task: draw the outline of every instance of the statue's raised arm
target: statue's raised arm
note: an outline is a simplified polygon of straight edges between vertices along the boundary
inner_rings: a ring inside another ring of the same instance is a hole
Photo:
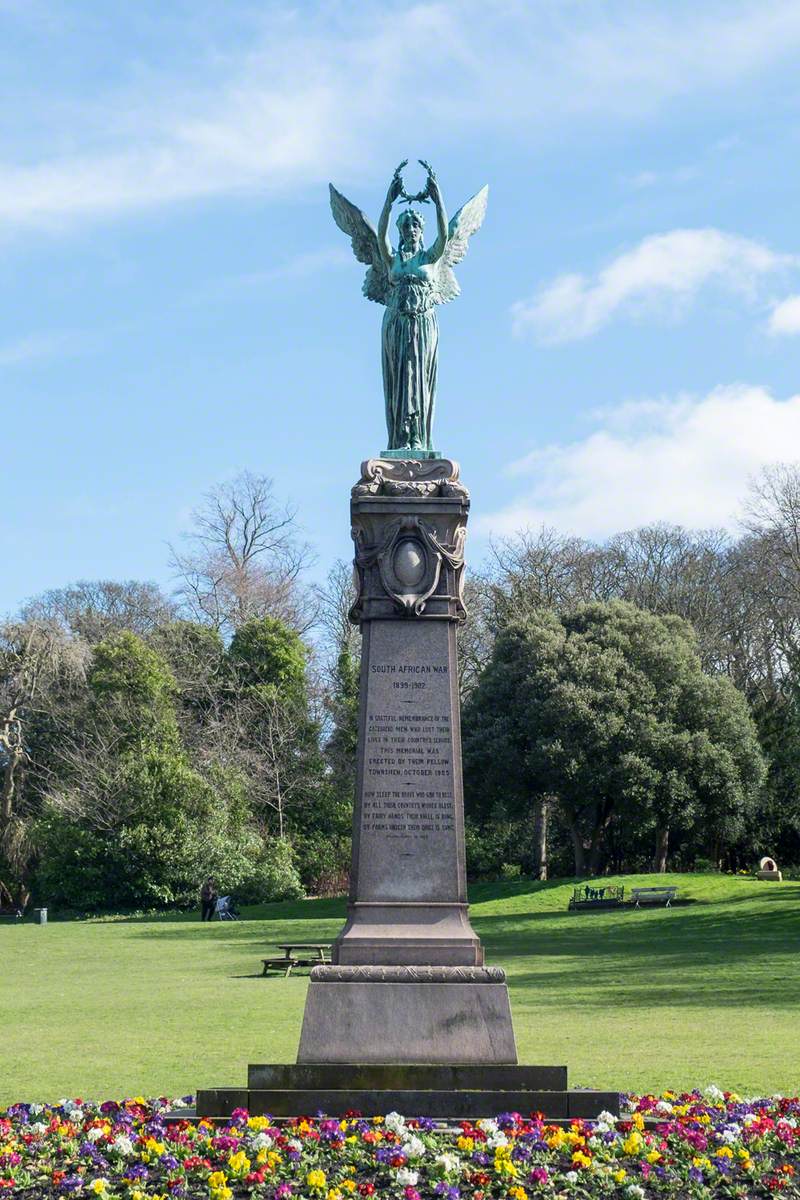
[[[393,457],[424,458],[439,457],[431,442],[438,367],[438,325],[434,308],[455,298],[461,292],[452,269],[465,255],[470,237],[483,223],[488,199],[488,185],[481,189],[448,223],[442,195],[433,170],[424,160],[419,160],[428,173],[425,189],[411,197],[405,190],[401,173],[407,162],[401,163],[392,177],[376,231],[362,212],[330,184],[331,207],[336,224],[350,236],[356,258],[369,266],[362,290],[369,299],[386,305],[382,333],[383,381],[389,445],[385,453]],[[433,202],[437,221],[437,237],[428,251],[423,243],[424,218],[411,204]],[[397,216],[398,248],[391,247],[388,230],[392,205],[398,198],[409,206]]]

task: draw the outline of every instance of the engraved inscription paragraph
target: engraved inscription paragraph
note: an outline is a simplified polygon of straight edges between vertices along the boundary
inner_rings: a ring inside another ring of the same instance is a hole
[[[453,697],[455,690],[447,627],[445,622],[382,621],[373,623],[367,668],[366,719],[360,820],[359,897],[365,899],[447,900],[456,897],[457,861],[453,753]]]

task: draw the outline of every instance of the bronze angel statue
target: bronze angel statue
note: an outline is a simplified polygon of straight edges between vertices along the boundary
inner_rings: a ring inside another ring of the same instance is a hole
[[[382,363],[389,451],[434,457],[432,431],[437,381],[438,329],[435,306],[454,300],[461,292],[452,269],[465,256],[470,236],[481,227],[487,207],[488,185],[484,187],[460,209],[449,223],[438,183],[431,167],[420,159],[428,174],[425,189],[413,197],[405,192],[401,173],[407,162],[400,163],[391,181],[376,230],[362,212],[330,184],[331,207],[336,224],[351,237],[356,259],[369,265],[362,290],[367,298],[386,306],[382,329]],[[392,204],[399,198],[408,203],[432,201],[437,214],[437,238],[428,250],[423,243],[424,220],[420,212],[406,207],[397,217],[398,247],[393,250],[388,233]]]

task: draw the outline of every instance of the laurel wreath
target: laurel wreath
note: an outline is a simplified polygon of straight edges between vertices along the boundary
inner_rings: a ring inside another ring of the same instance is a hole
[[[427,182],[425,187],[422,191],[412,195],[408,194],[403,183],[402,174],[403,168],[407,165],[409,160],[404,160],[397,168],[394,174],[401,184],[401,189],[397,198],[408,204],[419,203],[427,203],[431,197],[430,184],[435,179],[435,175],[429,163],[419,158],[418,161],[426,170],[428,174]]]

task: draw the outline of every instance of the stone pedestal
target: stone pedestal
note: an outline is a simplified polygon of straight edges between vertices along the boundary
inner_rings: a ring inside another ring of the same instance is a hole
[[[518,1066],[505,973],[500,967],[484,966],[482,944],[470,924],[467,902],[456,645],[456,625],[465,615],[462,597],[463,554],[469,498],[452,460],[382,458],[365,462],[350,502],[358,593],[350,617],[361,626],[363,642],[352,877],[346,923],[333,945],[333,963],[312,968],[296,1064],[251,1065],[247,1087],[200,1090],[193,1116],[221,1121],[239,1107],[280,1117],[320,1111],[338,1117],[354,1110],[371,1117],[393,1111],[448,1120],[536,1110],[561,1123],[619,1110],[618,1092],[568,1091],[566,1067]]]
[[[469,921],[466,889],[456,627],[465,614],[461,591],[469,497],[451,460],[374,459],[362,464],[362,478],[352,491],[351,516],[358,594],[350,616],[362,630],[359,736],[351,887],[346,924],[333,945],[332,966],[313,969],[297,1062],[516,1063],[516,1055],[505,976],[500,968],[485,969],[481,944]]]

